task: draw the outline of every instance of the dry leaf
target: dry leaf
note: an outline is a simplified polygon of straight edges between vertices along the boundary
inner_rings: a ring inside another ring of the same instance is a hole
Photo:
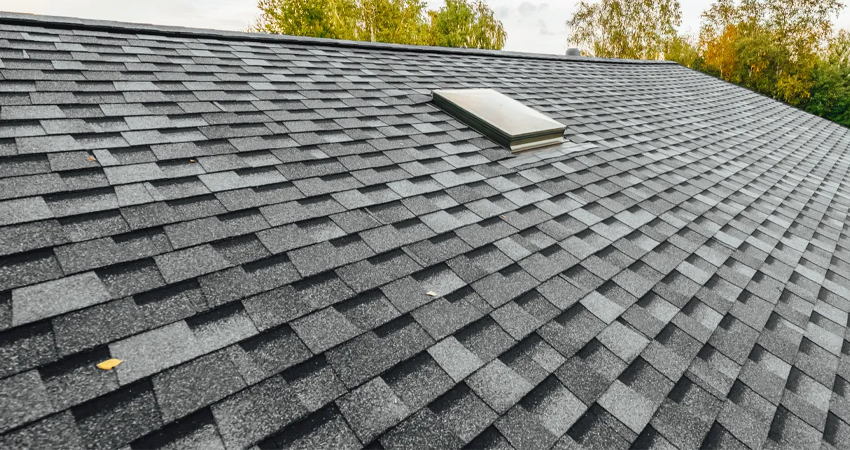
[[[189,163],[190,162],[191,163],[195,163],[196,161],[194,159],[190,159]]]
[[[428,291],[426,294],[426,295],[434,297],[438,295],[436,293],[432,291]]]
[[[92,161],[94,161],[97,159],[93,156],[89,156],[85,159],[90,162]]]
[[[116,359],[110,359],[97,364],[97,367],[103,370],[110,370],[118,365],[122,363],[122,360]]]

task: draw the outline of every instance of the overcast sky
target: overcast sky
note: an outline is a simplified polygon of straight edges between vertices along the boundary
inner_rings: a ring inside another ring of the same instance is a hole
[[[256,0],[0,0],[0,10],[124,21],[232,30],[245,30],[257,15]],[[503,22],[508,34],[506,50],[530,52],[562,54],[566,47],[566,33],[565,22],[572,13],[576,0],[488,0],[496,15]],[[696,32],[699,27],[700,14],[714,0],[681,0],[683,16],[682,29]],[[850,0],[843,0],[847,6],[838,20],[838,27],[850,29]],[[431,8],[437,8],[443,4],[444,0],[427,0]]]

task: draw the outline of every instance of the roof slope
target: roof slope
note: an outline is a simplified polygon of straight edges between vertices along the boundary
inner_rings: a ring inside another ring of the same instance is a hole
[[[130,29],[116,24],[70,24],[0,19],[0,403],[0,448],[292,448],[357,447],[412,448],[555,448],[699,447],[847,446],[850,441],[850,347],[847,330],[850,302],[850,240],[848,234],[850,130],[737,87],[671,64],[618,64],[561,58],[334,44],[307,40]],[[432,88],[493,87],[565,123],[568,143],[554,150],[514,157],[429,104]],[[94,365],[112,357],[124,362],[105,372]]]

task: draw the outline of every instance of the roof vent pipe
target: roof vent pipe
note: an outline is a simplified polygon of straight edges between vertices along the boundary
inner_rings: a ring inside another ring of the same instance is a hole
[[[577,48],[568,48],[566,51],[566,55],[569,56],[582,56],[581,50]]]

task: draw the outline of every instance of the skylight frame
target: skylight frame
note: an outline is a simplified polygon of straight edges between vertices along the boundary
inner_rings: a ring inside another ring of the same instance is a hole
[[[432,95],[434,104],[467,125],[515,153],[564,142],[564,125],[510,97],[495,90],[494,89],[445,89],[433,90]]]

